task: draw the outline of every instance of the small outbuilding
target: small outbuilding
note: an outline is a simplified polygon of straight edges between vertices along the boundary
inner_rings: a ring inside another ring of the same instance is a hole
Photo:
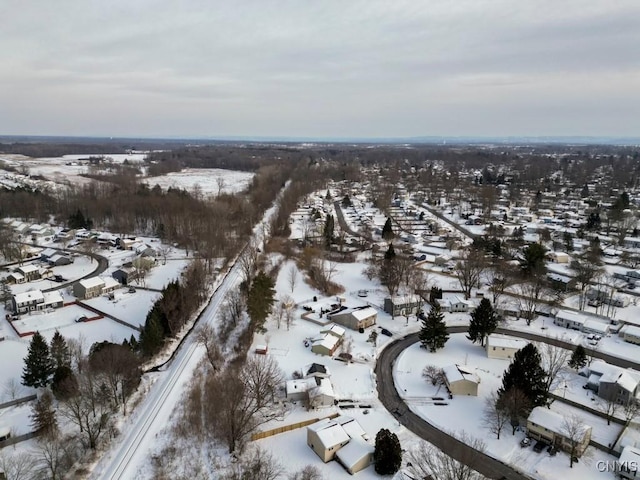
[[[443,371],[446,385],[451,395],[461,395],[478,396],[478,387],[480,380],[474,369],[463,365],[454,364],[443,368]]]
[[[354,330],[358,330],[362,328],[366,328],[375,324],[377,320],[377,312],[374,308],[367,306],[348,310],[344,310],[328,316],[329,320],[343,326]]]
[[[517,351],[518,351],[528,344],[526,341],[521,339],[505,335],[493,333],[487,337],[485,346],[488,358],[501,359],[512,359]]]

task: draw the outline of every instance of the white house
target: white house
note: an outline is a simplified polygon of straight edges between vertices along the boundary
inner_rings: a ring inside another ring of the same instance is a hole
[[[634,326],[624,326],[623,339],[624,341],[638,345],[640,345],[640,327]]]
[[[468,367],[464,365],[459,365],[455,364],[444,367],[443,370],[446,385],[449,391],[453,395],[466,395],[477,396],[480,379],[473,368]]]

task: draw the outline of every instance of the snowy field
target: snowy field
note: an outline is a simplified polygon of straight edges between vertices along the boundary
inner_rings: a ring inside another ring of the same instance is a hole
[[[198,169],[186,168],[179,172],[172,172],[163,176],[145,178],[143,181],[151,188],[158,184],[164,191],[170,187],[183,189],[192,192],[198,191],[205,196],[209,196],[216,195],[220,193],[233,193],[241,191],[247,188],[253,178],[254,173],[248,172],[233,171],[220,169]]]

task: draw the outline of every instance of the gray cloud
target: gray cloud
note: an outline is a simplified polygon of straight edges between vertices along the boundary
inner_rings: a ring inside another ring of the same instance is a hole
[[[6,0],[0,7],[4,25],[0,32],[0,134],[223,136],[227,135],[328,136],[502,135],[637,135],[639,127],[640,33],[634,23],[640,16],[640,5],[636,0],[602,1],[496,0],[351,1],[247,0],[235,2],[150,0],[94,2],[71,0],[21,2]]]

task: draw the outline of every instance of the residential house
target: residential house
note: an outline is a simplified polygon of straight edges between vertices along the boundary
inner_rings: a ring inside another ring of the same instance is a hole
[[[323,355],[332,356],[342,343],[345,333],[344,328],[334,324],[332,324],[326,329],[320,332],[321,336],[312,341],[311,350],[312,352]]]
[[[17,272],[13,272],[9,273],[6,278],[6,281],[10,284],[21,284],[26,282],[26,281],[25,277],[21,274]]]
[[[495,333],[488,336],[486,340],[485,346],[488,358],[501,359],[512,359],[517,351],[518,351],[527,345],[527,341],[509,336]]]
[[[135,276],[134,269],[130,268],[122,268],[116,270],[112,273],[112,277],[118,281],[121,285],[127,285],[129,281],[133,280]]]
[[[640,381],[640,372],[632,369],[624,369],[615,365],[611,365],[601,360],[593,360],[588,367],[586,367],[580,371],[580,375],[588,377],[587,384],[587,388],[592,389],[600,398],[619,404],[626,405],[635,398],[638,393]]]
[[[471,307],[469,302],[458,296],[452,296],[454,297],[444,299],[441,303],[442,310],[446,312],[455,313],[468,312]]]
[[[59,266],[68,265],[74,262],[74,261],[73,257],[68,255],[56,254],[57,255],[53,255],[47,259],[47,263],[51,266]]]
[[[350,474],[354,474],[370,465],[373,457],[373,447],[367,443],[368,439],[366,433],[357,421],[351,417],[341,415],[333,419],[324,419],[307,427],[307,443],[325,463],[335,458]],[[348,449],[341,453],[347,446],[352,444]]]
[[[640,449],[630,445],[624,447],[619,457],[616,461],[616,472],[619,477],[625,479],[635,479],[639,477],[640,463]]]
[[[596,334],[602,336],[606,336],[609,332],[610,324],[594,318],[587,318],[584,323],[581,330],[583,333],[590,334]]]
[[[338,450],[350,442],[350,437],[341,425],[333,420],[329,419],[324,419],[307,427],[307,445],[319,456],[322,461],[326,463],[333,460]]]
[[[444,366],[443,371],[446,385],[451,395],[466,395],[477,396],[478,392],[478,387],[480,380],[474,369],[463,365],[455,365]]]
[[[29,282],[35,280],[40,279],[40,273],[39,268],[33,265],[29,264],[29,265],[18,266],[15,270],[16,272],[22,274],[26,282]]]
[[[640,345],[640,327],[636,326],[625,326],[622,335],[624,341],[638,345]]]
[[[586,320],[586,316],[577,312],[566,310],[559,310],[556,314],[554,320],[554,324],[563,327],[576,330],[581,331]]]
[[[418,295],[407,295],[405,296],[398,296],[384,299],[384,311],[393,317],[398,316],[405,316],[417,314],[418,309],[423,302]]]
[[[546,442],[561,450],[568,452],[572,451],[572,439],[567,436],[565,425],[565,417],[545,407],[535,407],[531,412],[527,420],[527,427],[528,435],[533,439]],[[581,457],[588,445],[591,438],[592,427],[585,424],[579,433],[579,437],[576,442],[574,453],[575,457]]]
[[[75,296],[80,299],[88,299],[96,297],[101,295],[105,284],[104,280],[99,277],[92,277],[90,278],[84,279],[77,282],[73,285],[73,291]]]
[[[36,290],[35,290],[15,294],[12,298],[12,306],[13,312],[19,314],[50,309],[53,308],[61,308],[63,305],[63,299],[59,291],[44,292]]]
[[[366,306],[367,307],[361,307],[348,310],[343,310],[334,314],[327,315],[327,318],[331,321],[353,330],[358,330],[362,328],[366,328],[375,324],[377,319],[377,312],[374,308]]]

